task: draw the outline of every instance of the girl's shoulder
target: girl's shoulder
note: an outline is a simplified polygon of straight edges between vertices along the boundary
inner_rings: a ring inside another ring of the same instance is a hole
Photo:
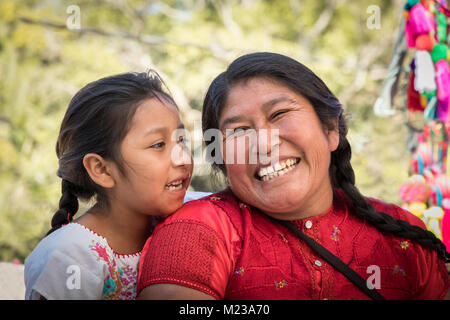
[[[41,240],[25,261],[25,267],[24,274],[26,289],[26,299],[31,299],[33,291],[39,289],[41,294],[47,293],[47,298],[52,298],[56,299],[62,297],[56,295],[69,288],[65,281],[69,281],[71,276],[74,276],[75,289],[77,283],[75,278],[78,276],[89,283],[89,286],[93,285],[96,287],[102,286],[104,275],[106,268],[106,262],[101,258],[107,256],[107,249],[108,245],[106,239],[83,226],[77,223],[70,223],[56,230]],[[59,293],[49,291],[54,288],[53,281],[58,281],[62,283]],[[97,298],[95,290],[92,290],[92,298]],[[80,290],[72,290],[72,292],[76,292]]]
[[[107,241],[105,238],[80,224],[72,222],[56,230],[41,240],[26,260],[29,262],[32,260],[46,260],[55,253],[67,255],[72,257],[81,263],[86,262],[85,256],[89,257],[88,253],[91,251],[91,247],[97,243],[103,245],[107,245]]]

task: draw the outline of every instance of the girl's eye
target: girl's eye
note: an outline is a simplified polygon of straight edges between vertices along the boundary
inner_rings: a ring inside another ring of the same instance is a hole
[[[150,147],[151,148],[156,148],[154,149],[162,148],[165,144],[165,142],[161,142],[156,144],[155,144]]]

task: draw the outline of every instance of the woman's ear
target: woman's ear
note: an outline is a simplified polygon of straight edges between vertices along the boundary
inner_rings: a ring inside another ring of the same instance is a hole
[[[328,139],[330,152],[332,152],[336,150],[338,148],[339,144],[339,123],[337,118],[333,129],[329,130],[328,131]]]
[[[104,159],[104,158],[99,155],[95,153],[89,153],[84,156],[83,160],[83,164],[91,179],[97,184],[105,188],[113,188],[115,185],[115,180],[112,174],[111,164]]]

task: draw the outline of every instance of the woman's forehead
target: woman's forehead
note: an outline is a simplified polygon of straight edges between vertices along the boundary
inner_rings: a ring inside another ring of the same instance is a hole
[[[222,127],[227,122],[227,118],[243,116],[251,117],[253,115],[248,112],[258,112],[256,111],[266,112],[270,111],[273,107],[279,104],[296,104],[303,105],[310,104],[306,98],[285,85],[272,79],[264,78],[252,78],[242,82],[236,83],[230,90],[219,119],[219,123]]]
[[[284,83],[273,78],[267,77],[254,77],[242,80],[232,85],[230,89],[224,106],[226,107],[234,105],[245,104],[246,100],[242,100],[243,97],[252,99],[261,103],[265,103],[266,101],[280,98],[293,99],[299,96],[301,100],[306,99],[302,94],[294,90]]]

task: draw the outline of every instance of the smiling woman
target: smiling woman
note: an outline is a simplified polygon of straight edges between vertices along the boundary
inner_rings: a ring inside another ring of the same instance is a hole
[[[258,152],[264,149],[269,155],[276,148],[278,160],[273,158],[271,164],[262,166],[258,163],[253,165],[248,160],[243,164],[234,164],[227,160],[227,148],[235,149],[236,139],[228,138],[224,146],[224,157],[227,175],[235,195],[241,199],[245,198],[247,203],[265,212],[270,212],[273,217],[293,220],[317,215],[325,211],[331,205],[332,193],[331,183],[328,171],[330,163],[330,153],[336,149],[339,141],[337,130],[328,130],[322,126],[310,102],[302,96],[268,78],[258,77],[239,81],[231,89],[219,119],[219,129],[224,130],[239,128],[251,128],[258,131],[270,132],[275,129],[279,139],[269,141],[267,146],[255,145]],[[249,150],[242,149],[237,151],[249,155]],[[229,118],[239,118],[239,121],[227,122]],[[258,178],[258,173],[264,174],[262,178]],[[291,165],[285,170],[287,162]]]
[[[354,173],[350,163],[351,149],[346,137],[347,129],[342,106],[319,77],[302,64],[288,57],[272,53],[255,53],[240,57],[212,82],[203,105],[203,131],[214,129],[233,133],[225,138],[220,156],[225,160],[213,164],[213,168],[222,172],[228,179],[229,187],[220,192],[186,204],[157,227],[143,249],[138,282],[139,298],[162,299],[166,298],[265,299],[440,299],[445,297],[449,284],[445,262],[450,257],[442,243],[426,229],[422,221],[400,207],[361,195],[355,185]],[[241,163],[228,159],[229,149],[242,154],[246,161]],[[277,132],[277,139],[262,138],[261,132]],[[270,155],[270,164],[259,161],[264,150]],[[244,140],[250,131],[256,132],[256,139]],[[249,161],[252,154],[258,155],[256,164]]]

